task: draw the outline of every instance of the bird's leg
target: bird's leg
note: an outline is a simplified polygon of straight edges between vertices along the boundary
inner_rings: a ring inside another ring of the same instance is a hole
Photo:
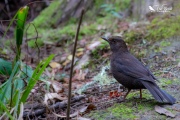
[[[142,89],[140,89],[140,99],[142,99]]]
[[[131,90],[132,89],[128,89],[128,92],[125,94],[124,99],[125,101],[125,99]]]

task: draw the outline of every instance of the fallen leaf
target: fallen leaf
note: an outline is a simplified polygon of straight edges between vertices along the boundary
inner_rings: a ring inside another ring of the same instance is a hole
[[[59,99],[60,101],[65,100],[67,100],[67,97],[59,95],[60,94],[54,93],[46,93],[44,98],[44,102],[47,106],[48,104],[48,100]]]
[[[113,91],[110,91],[109,95],[111,99],[112,97],[113,99]]]
[[[76,70],[76,72],[73,78],[73,80],[84,80],[87,73],[86,71],[78,70]]]
[[[53,112],[54,115],[60,118],[66,118],[68,116],[64,116]],[[77,116],[79,112],[78,111],[72,114],[70,114],[70,118],[76,117]]]
[[[81,51],[77,53],[76,56],[78,57],[83,55],[83,51]]]
[[[47,81],[47,82],[53,90],[54,92],[58,93],[62,93],[64,90],[64,88],[62,84],[61,83],[54,80],[51,80]]]
[[[77,52],[81,52],[84,51],[84,48],[79,48],[78,47]]]
[[[63,86],[60,82],[55,81],[51,81],[52,86],[55,92],[58,93],[62,93],[64,91]]]
[[[66,58],[69,58],[67,59],[71,61],[72,59],[72,55],[70,55]]]
[[[80,69],[89,62],[90,56],[89,57],[89,52],[87,51],[78,62],[79,63],[75,66],[74,70],[78,70],[77,69],[79,70]]]
[[[90,118],[78,117],[77,120],[92,120]]]
[[[80,113],[82,114],[92,111],[92,110],[96,109],[96,106],[93,104],[89,104],[89,105],[84,107],[79,110]]]
[[[65,66],[69,63],[70,63],[70,60],[66,60],[65,63],[64,61],[62,65]]]
[[[109,95],[110,97],[111,98],[118,97],[122,95],[122,93],[117,91],[116,89],[115,91],[111,91]]]
[[[59,63],[55,62],[51,62],[49,65],[52,67],[50,68],[61,68],[61,65]]]
[[[65,61],[66,61],[67,56],[68,55],[64,54],[60,56],[60,63],[64,62]]]
[[[175,115],[166,109],[162,107],[158,106],[155,106],[155,111],[159,113],[159,114],[163,114],[170,117],[174,118],[175,116]]]
[[[100,45],[101,45],[101,42],[100,41],[96,41],[94,42],[87,47],[88,50],[93,50]]]

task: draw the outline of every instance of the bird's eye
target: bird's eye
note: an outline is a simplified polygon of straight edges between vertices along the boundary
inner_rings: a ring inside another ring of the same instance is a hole
[[[117,41],[113,40],[112,39],[112,43],[115,43]]]

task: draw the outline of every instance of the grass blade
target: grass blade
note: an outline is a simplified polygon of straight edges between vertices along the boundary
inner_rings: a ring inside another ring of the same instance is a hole
[[[21,102],[24,103],[25,102],[28,96],[32,89],[39,79],[39,78],[49,63],[52,59],[53,59],[54,55],[50,55],[49,57],[38,65],[33,74],[32,77],[29,82],[27,86],[27,89],[24,91],[20,101],[21,104]]]

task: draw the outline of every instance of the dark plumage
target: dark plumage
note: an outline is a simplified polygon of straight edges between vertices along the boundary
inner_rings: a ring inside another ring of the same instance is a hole
[[[110,45],[110,46],[112,53],[110,60],[111,60],[111,71],[115,79],[120,83],[127,88],[128,88],[128,91],[124,98],[125,99],[131,89],[140,89],[140,99],[142,96],[141,89],[148,89],[153,96],[157,101],[166,103],[173,104],[175,103],[176,99],[164,91],[159,88],[155,82],[157,80],[155,77],[148,68],[145,67],[139,60],[129,53],[126,44],[121,37],[117,36],[112,36],[114,37],[106,38],[107,37],[102,37],[102,39],[106,40]]]

